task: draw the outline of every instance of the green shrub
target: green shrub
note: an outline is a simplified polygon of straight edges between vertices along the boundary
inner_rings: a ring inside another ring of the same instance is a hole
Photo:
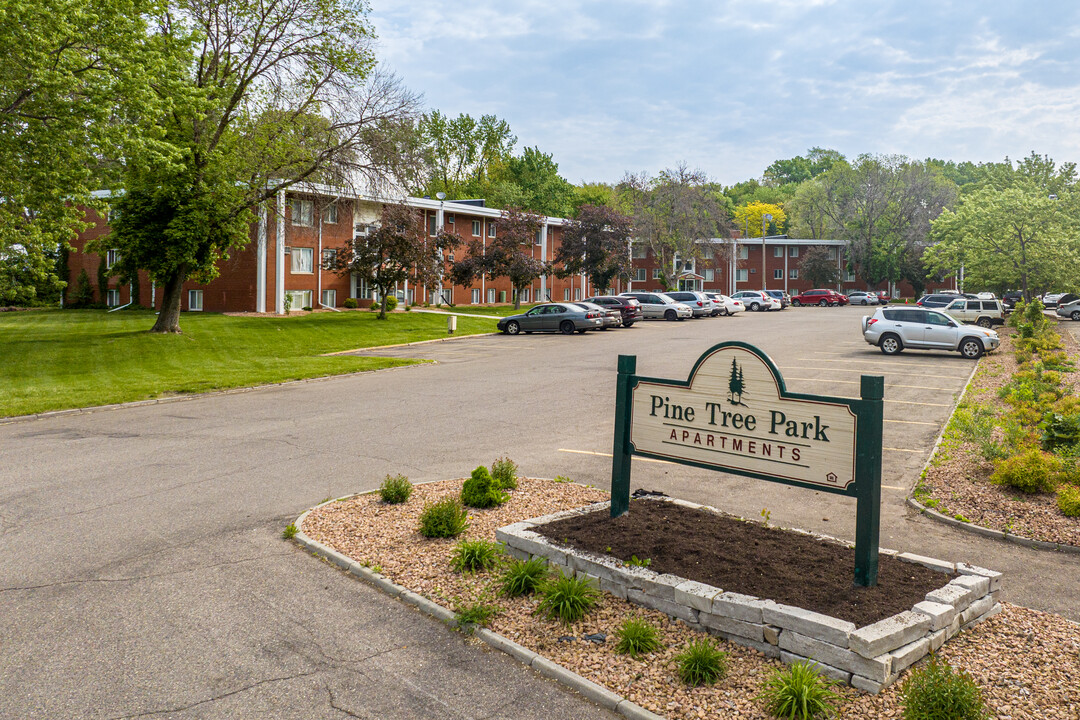
[[[501,504],[508,499],[508,495],[503,492],[499,484],[491,475],[486,467],[480,465],[471,473],[471,477],[465,481],[461,493],[461,500],[465,505],[476,508],[490,508]]]
[[[458,536],[468,527],[467,514],[459,499],[454,497],[448,497],[436,502],[426,505],[421,515],[419,529],[422,535],[429,538],[449,538]]]
[[[479,602],[460,604],[455,608],[456,621],[461,628],[469,630],[476,626],[484,627],[502,610],[497,606]]]
[[[517,489],[517,474],[518,468],[516,464],[508,458],[498,458],[491,466],[490,473],[503,490]]]
[[[1074,445],[1080,442],[1080,413],[1065,415],[1054,412],[1048,412],[1039,426],[1042,432],[1041,439],[1043,450],[1052,451],[1060,447]]]
[[[510,597],[515,597],[533,593],[548,578],[550,571],[546,561],[540,557],[533,557],[527,561],[515,560],[511,562],[504,572],[500,580],[500,587],[503,594]]]
[[[727,653],[719,650],[714,646],[711,640],[703,638],[699,640],[692,641],[675,659],[677,663],[677,673],[684,683],[691,686],[696,686],[714,683],[725,675],[727,671]]]
[[[619,653],[628,655],[635,659],[640,655],[651,653],[662,648],[657,628],[646,621],[629,617],[622,624],[616,632],[618,639],[615,650]]]
[[[398,504],[406,502],[413,492],[413,486],[406,476],[400,475],[392,476],[388,474],[381,485],[379,490],[382,501],[389,504]]]
[[[294,523],[290,523],[284,530],[282,533],[282,537],[285,539],[290,539],[294,537],[299,532],[297,527]]]
[[[1062,513],[1068,517],[1080,517],[1080,488],[1075,486],[1067,485],[1059,489],[1057,497],[1057,504]]]
[[[345,299],[342,304],[344,308],[351,309],[356,309],[358,306],[358,302],[356,298],[350,298]]]
[[[1053,475],[1063,467],[1061,461],[1051,455],[1034,448],[1030,448],[1020,454],[995,462],[995,470],[991,477],[991,482],[1012,487],[1026,493],[1048,492],[1054,488]]]
[[[386,311],[392,311],[396,309],[398,302],[396,296],[392,295],[385,298],[386,302]]]
[[[535,611],[553,620],[558,620],[568,625],[583,618],[597,603],[600,593],[583,578],[563,575],[560,571],[556,577],[547,579],[540,588],[542,599]]]
[[[466,540],[459,543],[454,549],[451,560],[451,567],[455,572],[463,573],[488,570],[495,566],[503,553],[503,548],[501,544],[484,540]]]
[[[981,692],[969,674],[963,671],[955,672],[947,662],[933,656],[924,667],[914,670],[900,692],[900,696],[903,707],[904,720],[982,720],[988,716]]]
[[[765,682],[759,698],[766,706],[768,712],[775,717],[793,720],[808,720],[831,717],[835,712],[835,704],[841,697],[830,689],[836,682],[821,677],[810,661],[802,661],[781,669],[776,669]]]
[[[552,482],[561,483],[571,483],[572,481],[571,479],[565,476],[560,475],[556,475]]]
[[[84,267],[78,275],[73,289],[69,296],[68,307],[74,308],[87,307],[94,304],[94,290],[89,275]]]

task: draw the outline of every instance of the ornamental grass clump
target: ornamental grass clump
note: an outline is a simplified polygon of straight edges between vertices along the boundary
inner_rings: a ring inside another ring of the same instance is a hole
[[[495,507],[507,501],[510,497],[502,490],[499,484],[492,476],[486,467],[480,465],[471,473],[471,477],[465,481],[461,493],[461,501],[467,506],[481,509]]]
[[[533,557],[526,561],[518,560],[512,560],[503,573],[499,583],[502,594],[509,597],[516,597],[531,594],[539,588],[550,575],[550,570],[545,560],[540,557]]]
[[[394,476],[388,474],[381,485],[379,490],[382,501],[388,504],[398,504],[405,503],[411,495],[414,489],[412,484],[407,477],[401,474]]]
[[[1080,517],[1080,487],[1070,486],[1064,486],[1058,491],[1057,500],[1058,507],[1062,513],[1068,517]]]
[[[427,538],[451,538],[460,535],[468,526],[467,513],[459,499],[455,497],[448,497],[439,501],[426,505],[420,519],[420,533]]]
[[[956,671],[945,661],[933,656],[924,667],[914,670],[900,693],[904,720],[983,720],[989,716],[980,690],[971,676],[963,671]]]
[[[600,593],[583,578],[563,575],[560,571],[557,576],[546,581],[540,588],[542,599],[535,612],[568,625],[581,619],[597,604]]]
[[[490,471],[491,475],[499,484],[503,490],[511,490],[517,488],[517,477],[518,468],[516,464],[508,458],[500,458],[493,462]]]
[[[809,660],[795,663],[783,669],[776,669],[765,682],[758,699],[764,702],[767,710],[773,717],[789,720],[813,720],[832,717],[835,713],[836,703],[841,697],[830,688],[837,683],[820,676]]]
[[[676,656],[677,672],[681,680],[688,685],[693,687],[713,684],[727,674],[727,653],[721,651],[714,646],[711,640],[704,638],[690,642],[685,649]]]
[[[503,548],[501,544],[484,540],[466,540],[459,543],[454,549],[451,559],[451,566],[454,571],[464,573],[488,570],[496,566],[503,553]]]
[[[659,632],[656,627],[644,620],[633,618],[627,618],[616,632],[618,639],[615,650],[619,653],[629,655],[632,659],[637,659],[639,655],[655,652],[663,647],[659,637]]]
[[[502,610],[497,606],[477,601],[477,602],[461,604],[455,608],[456,621],[459,627],[465,630],[471,630],[477,626],[486,627],[489,623]]]

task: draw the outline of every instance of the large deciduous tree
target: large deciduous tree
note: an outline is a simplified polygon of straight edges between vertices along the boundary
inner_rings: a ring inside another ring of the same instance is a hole
[[[833,287],[839,282],[838,262],[836,257],[830,254],[829,248],[821,246],[815,246],[807,249],[803,254],[799,270],[802,277],[814,287]]]
[[[436,110],[423,116],[418,123],[418,135],[422,148],[425,164],[416,184],[417,189],[433,197],[437,192],[444,192],[452,199],[483,197],[488,194],[493,180],[492,175],[494,169],[509,160],[517,139],[512,133],[509,124],[493,115],[483,115],[478,120],[465,113],[452,119]]]
[[[467,255],[456,262],[450,270],[450,278],[455,284],[467,286],[477,279],[484,276],[491,280],[501,277],[509,278],[513,289],[515,308],[520,308],[521,291],[546,272],[545,262],[535,257],[533,250],[536,236],[541,230],[543,220],[541,216],[515,208],[504,211],[496,226],[496,237],[488,242],[477,239],[470,241]]]
[[[558,267],[557,274],[561,277],[579,273],[587,274],[591,283],[598,291],[609,289],[615,278],[628,275],[631,265],[630,253],[631,219],[607,206],[584,205],[580,209],[576,218],[563,228],[562,242],[554,257],[554,264]]]
[[[754,201],[736,209],[734,213],[734,224],[736,229],[743,229],[747,237],[762,237],[763,230],[767,235],[779,234],[779,230],[786,227],[787,216],[782,205],[763,203]]]
[[[182,285],[186,279],[206,282],[217,276],[217,262],[247,243],[256,207],[265,206],[284,189],[310,181],[330,182],[370,191],[388,188],[400,171],[402,141],[417,116],[416,100],[394,78],[376,69],[366,5],[358,0],[173,0],[157,17],[157,35],[163,42],[186,51],[186,61],[153,83],[154,90],[169,102],[169,110],[158,118],[168,157],[139,153],[128,158],[124,194],[116,203],[121,215],[108,239],[91,246],[120,248],[122,275],[144,268],[163,291],[163,304],[153,332],[178,332]]]
[[[430,287],[441,279],[443,268],[443,254],[461,241],[457,235],[440,229],[434,237],[429,235],[423,216],[404,204],[389,203],[384,205],[378,225],[366,235],[357,237],[349,244],[338,250],[329,264],[330,268],[343,275],[353,273],[373,286],[378,292],[381,304],[379,318],[385,319],[388,306],[388,298],[397,285],[412,279],[419,287]]]

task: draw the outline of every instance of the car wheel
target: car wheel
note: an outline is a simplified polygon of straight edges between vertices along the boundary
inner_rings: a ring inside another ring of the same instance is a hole
[[[622,327],[627,328],[632,327],[635,321],[630,321],[628,322],[624,322],[622,326]]]
[[[749,311],[755,312],[759,311],[762,307],[757,303],[752,303],[749,307]]]
[[[677,315],[676,311],[672,310],[667,310],[664,314],[664,318],[669,321],[673,321],[677,319]]]
[[[977,325],[984,328],[989,329],[991,328],[993,324],[990,318],[982,317],[984,318],[979,318],[975,325]]]
[[[730,314],[726,307],[725,308],[719,311],[719,315],[722,316],[729,316]]]
[[[827,300],[823,299],[817,303],[821,307],[826,307],[828,304]]]
[[[978,359],[984,352],[982,343],[978,339],[972,338],[965,338],[960,345],[959,351],[965,358],[972,359]]]
[[[901,352],[903,348],[902,342],[899,337],[893,334],[886,334],[881,339],[879,343],[879,347],[882,353],[886,355],[895,355]]]
[[[794,299],[792,301],[792,305],[798,307],[802,306],[801,305],[801,301]]]
[[[866,299],[864,299],[861,301],[861,305],[866,306],[868,303]]]
[[[564,334],[569,335],[573,334],[575,330],[574,323],[568,320],[564,320],[560,325],[560,331]]]
[[[1074,310],[1071,314],[1070,316],[1072,320],[1076,321],[1080,321],[1080,310]]]
[[[510,321],[506,327],[506,333],[510,335],[515,335],[519,334],[521,330],[518,321]]]

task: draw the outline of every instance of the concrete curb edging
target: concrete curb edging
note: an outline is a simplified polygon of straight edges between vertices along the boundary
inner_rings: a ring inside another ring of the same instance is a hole
[[[600,685],[559,665],[497,633],[485,628],[477,628],[473,635],[493,649],[503,652],[542,675],[576,692],[585,698],[607,709],[613,710],[631,720],[664,720],[663,716],[657,715]],[[452,611],[392,581],[325,545],[306,536],[302,530],[304,521],[311,511],[323,505],[353,496],[347,496],[326,501],[303,513],[294,523],[298,531],[292,539],[305,549],[365,581],[387,594],[448,625],[456,627],[456,616]]]
[[[930,519],[975,535],[1001,540],[1033,549],[1059,552],[1067,554],[1080,554],[1080,547],[1067,544],[1035,540],[958,520],[923,505],[914,498],[914,491],[922,481],[925,474],[938,452],[948,426],[957,408],[964,398],[981,363],[981,358],[973,369],[962,392],[936,440],[933,448],[922,468],[918,479],[905,498],[907,505]]]

